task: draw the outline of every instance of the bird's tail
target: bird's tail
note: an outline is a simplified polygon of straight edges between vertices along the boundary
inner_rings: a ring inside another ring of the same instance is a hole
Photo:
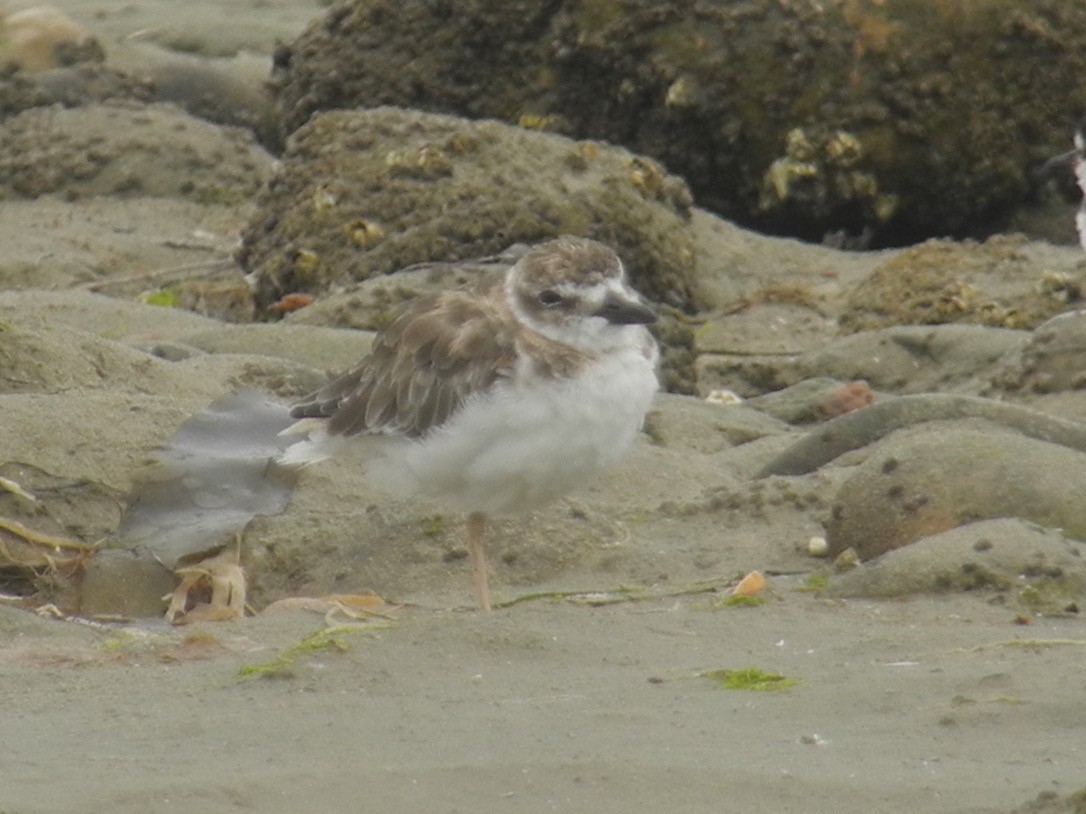
[[[331,456],[330,440],[324,426],[324,420],[308,418],[299,420],[279,433],[280,436],[301,435],[305,437],[285,449],[276,461],[280,464],[289,467],[301,467],[327,459]]]

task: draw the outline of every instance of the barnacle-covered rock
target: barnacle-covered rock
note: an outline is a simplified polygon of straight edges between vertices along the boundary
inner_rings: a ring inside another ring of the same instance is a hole
[[[819,2],[703,0],[567,0],[547,4],[491,1],[457,5],[421,0],[382,5],[362,0],[340,0],[295,41],[279,50],[273,77],[285,136],[321,110],[390,104],[437,112],[533,123],[581,138],[601,139],[652,157],[688,180],[699,203],[742,224],[817,240],[829,235],[844,243],[904,244],[924,237],[986,235],[997,231],[1035,185],[1030,170],[1068,141],[1076,117],[1086,106],[1086,87],[1067,79],[1086,74],[1086,4],[1055,0],[1008,0],[998,3],[967,3],[957,0],[826,0]],[[810,160],[797,158],[790,146],[799,133],[813,147]]]
[[[495,254],[516,243],[532,243],[564,233],[588,236],[615,246],[639,290],[654,300],[685,310],[693,309],[694,252],[689,220],[691,201],[686,185],[650,159],[616,148],[489,121],[478,122],[393,108],[320,114],[295,134],[282,160],[281,169],[262,194],[257,213],[244,233],[238,260],[253,275],[258,303],[265,307],[292,292],[324,293],[332,288],[393,272],[416,263],[465,259]]]

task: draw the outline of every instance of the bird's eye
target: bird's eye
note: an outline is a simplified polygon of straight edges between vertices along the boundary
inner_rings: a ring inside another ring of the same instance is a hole
[[[547,289],[539,293],[538,300],[544,307],[552,308],[562,303],[564,299],[559,293],[551,289]]]

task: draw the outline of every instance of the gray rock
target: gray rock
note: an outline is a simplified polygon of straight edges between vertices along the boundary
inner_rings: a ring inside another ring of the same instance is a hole
[[[119,549],[106,549],[97,553],[89,562],[80,587],[80,614],[87,616],[121,616],[130,618],[161,617],[165,608],[163,597],[176,587],[176,577],[168,568],[152,559]]]
[[[1002,390],[1029,393],[1048,393],[1086,389],[1086,311],[1080,310],[1061,314],[1036,328],[1019,352],[1010,357],[992,377],[994,387]]]
[[[1056,417],[1022,406],[977,397],[938,393],[923,393],[908,396],[885,398],[861,410],[851,411],[826,422],[807,433],[763,469],[762,475],[798,475],[808,473],[853,450],[859,450],[898,430],[939,422],[973,418],[982,419],[1032,438],[1059,444],[1086,453],[1086,423]]]
[[[1069,538],[1086,541],[1086,519],[1081,510],[1081,497],[1086,491],[1086,453],[1031,438],[983,421],[970,420],[941,424],[931,424],[892,435],[867,452],[867,458],[841,487],[834,501],[826,535],[832,557],[852,547],[864,562],[919,540],[981,519],[1018,518],[1062,530]]]
[[[760,438],[777,435],[787,431],[787,425],[775,417],[743,405],[717,405],[700,400],[667,394],[658,396],[654,410],[648,415],[646,431],[655,444],[665,447],[692,450],[709,454],[749,443]]]
[[[40,328],[46,325],[64,325],[121,342],[137,344],[149,341],[175,339],[195,331],[210,330],[221,323],[182,309],[167,308],[113,298],[84,291],[0,290],[0,322],[12,325],[29,325]]]
[[[889,552],[853,570],[830,576],[830,590],[834,595],[875,598],[887,598],[927,593],[980,590],[1013,592],[1028,605],[1051,604],[1050,610],[1061,610],[1060,606],[1086,595],[1086,544],[1068,539],[1057,530],[1039,527],[1018,519],[1004,518],[974,522],[920,539],[903,548]]]
[[[972,325],[934,325],[930,326],[899,326],[858,333],[835,340],[822,347],[803,354],[796,360],[796,367],[803,376],[829,376],[840,379],[864,379],[877,389],[900,393],[916,393],[958,386],[990,370],[1002,357],[1021,348],[1029,340],[1029,332]]]
[[[370,351],[373,335],[364,331],[338,329],[302,324],[252,324],[222,326],[184,336],[181,341],[190,346],[211,353],[228,353],[272,356],[327,371],[340,371],[354,365]]]
[[[847,383],[831,378],[818,376],[774,392],[748,399],[744,403],[747,407],[767,414],[790,424],[803,424],[823,421],[841,413],[830,411],[842,394],[852,393],[857,409],[863,403],[855,398],[873,399],[874,395],[864,382]]]

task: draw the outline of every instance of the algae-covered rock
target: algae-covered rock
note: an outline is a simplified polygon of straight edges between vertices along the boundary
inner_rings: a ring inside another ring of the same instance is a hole
[[[585,235],[613,245],[625,263],[635,286],[651,299],[686,310],[693,308],[694,251],[689,224],[690,199],[686,185],[649,159],[594,142],[582,142],[493,122],[471,122],[452,117],[383,108],[356,112],[334,112],[317,116],[294,135],[277,175],[261,196],[257,213],[245,231],[237,260],[254,276],[258,304],[265,306],[292,292],[317,293],[424,262],[455,260],[495,254],[515,243],[532,243],[564,233]]]
[[[487,1],[456,7],[420,0],[389,4],[342,0],[276,56],[275,81],[285,135],[322,110],[387,104],[544,126],[582,138],[602,139],[653,157],[688,179],[700,204],[746,224],[814,239],[840,231],[858,240],[902,244],[924,236],[990,234],[1031,191],[1031,168],[1068,141],[1076,117],[1086,106],[1086,88],[1068,79],[1086,74],[1086,5],[1065,0],[829,0],[820,3],[716,0],[568,0],[547,4]]]
[[[247,131],[213,126],[170,105],[144,105],[133,103],[106,103],[71,109],[37,108],[25,111],[0,123],[0,197],[15,196],[31,198],[52,193],[71,199],[89,195],[132,195],[181,196],[205,203],[236,203],[254,194],[261,184],[272,162]]]
[[[849,293],[840,321],[842,327],[851,332],[897,325],[925,325],[961,323],[1020,329],[1033,328],[1053,316],[1080,304],[1086,291],[1086,275],[1080,265],[1081,253],[1040,247],[1019,236],[998,236],[981,243],[934,240],[903,250],[878,267]]]

